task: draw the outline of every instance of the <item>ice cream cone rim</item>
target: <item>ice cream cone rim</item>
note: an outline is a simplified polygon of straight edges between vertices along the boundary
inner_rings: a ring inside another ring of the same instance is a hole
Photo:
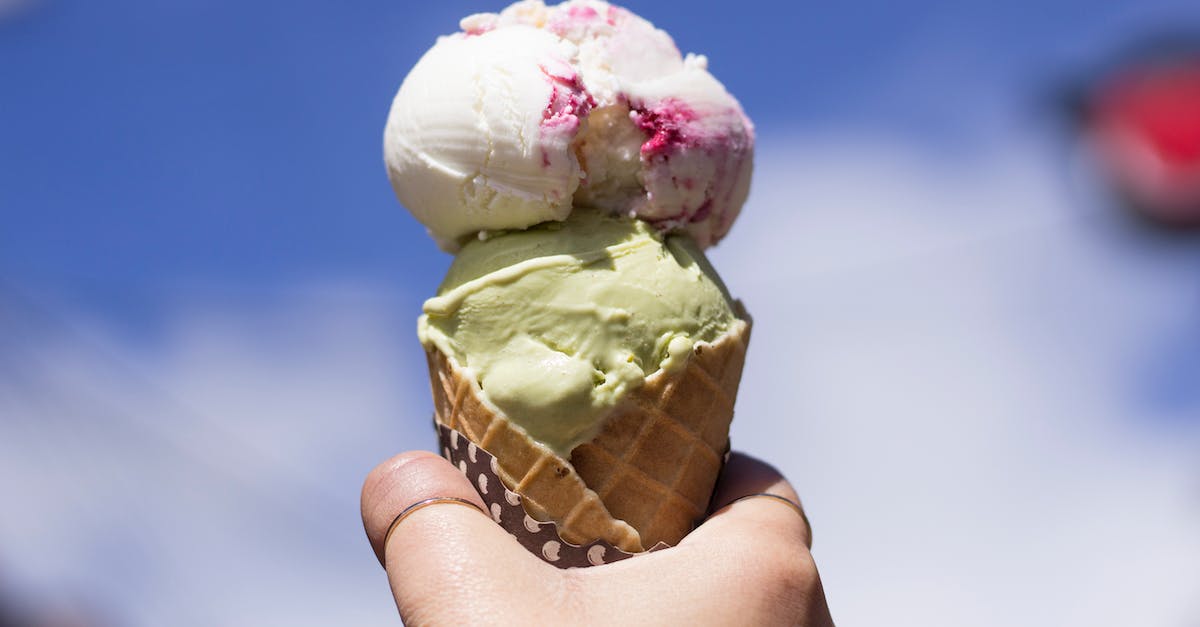
[[[696,341],[688,357],[688,361],[700,355],[706,350],[732,338],[746,334],[753,323],[741,300],[733,300],[733,309],[735,318],[727,330],[711,342],[700,340]],[[426,351],[438,351],[460,375],[468,377],[479,393],[480,400],[494,413],[507,419],[512,422],[511,418],[489,399],[473,368],[459,364],[452,352],[436,343],[432,346],[425,346]],[[645,377],[646,383],[658,378],[676,375],[675,370],[665,368],[660,365],[657,369]],[[712,379],[704,379],[713,390],[719,391],[730,407],[734,405],[735,399],[731,399]],[[458,408],[464,391],[460,391],[455,399],[454,410]],[[520,425],[513,421],[513,426],[524,432]],[[672,394],[675,389],[672,384]],[[626,398],[623,402],[630,402]],[[538,441],[530,438],[534,442]]]

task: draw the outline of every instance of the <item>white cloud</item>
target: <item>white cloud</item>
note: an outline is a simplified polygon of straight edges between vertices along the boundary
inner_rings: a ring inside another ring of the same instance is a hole
[[[1038,145],[1000,140],[953,159],[900,142],[842,135],[773,134],[764,129],[754,196],[739,226],[712,257],[756,317],[755,334],[735,427],[735,445],[780,465],[799,487],[815,523],[816,551],[836,618],[844,624],[1186,624],[1200,618],[1200,508],[1196,500],[1200,407],[1182,408],[1190,418],[1162,426],[1130,387],[1163,338],[1194,328],[1196,251],[1149,245],[1095,213],[1080,212]],[[160,338],[132,342],[74,314],[43,329],[44,312],[13,312],[0,361],[0,487],[6,506],[0,521],[0,565],[27,590],[81,589],[130,624],[392,624],[395,610],[361,533],[357,510],[358,483],[372,464],[401,449],[431,445],[426,384],[410,312],[377,286],[318,284],[252,306],[237,299],[196,297],[180,305]]]
[[[1200,255],[1139,245],[1144,234],[1123,231],[1102,214],[1081,212],[1052,161],[1034,143],[998,142],[952,160],[910,145],[767,133],[758,178],[744,221],[712,257],[757,320],[734,432],[735,445],[775,461],[799,485],[814,519],[817,552],[836,617],[847,624],[1091,624],[1182,624],[1199,618],[1200,506],[1196,501],[1200,406],[1170,432],[1155,431],[1155,417],[1129,397],[1144,352],[1164,336],[1194,327],[1195,277]]]
[[[185,306],[160,342],[147,346],[117,341],[97,325],[72,320],[35,339],[10,342],[16,348],[0,366],[0,492],[6,496],[5,516],[0,517],[0,561],[25,588],[43,595],[64,587],[113,609],[119,623],[144,624],[393,624],[395,612],[382,575],[362,535],[357,496],[361,481],[372,465],[403,449],[431,447],[430,408],[411,319],[398,320],[395,302],[363,290],[315,290],[279,300],[265,310],[249,306]]]

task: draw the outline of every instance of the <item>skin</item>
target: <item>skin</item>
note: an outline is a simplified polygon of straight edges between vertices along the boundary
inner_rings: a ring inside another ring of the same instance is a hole
[[[720,508],[676,547],[617,563],[582,569],[559,570],[532,555],[480,510],[457,504],[440,504],[420,509],[403,520],[384,545],[387,530],[396,515],[411,503],[438,496],[456,496],[484,506],[470,482],[447,461],[429,452],[403,452],[375,468],[367,477],[362,494],[362,513],[367,536],[386,573],[401,616],[406,625],[492,624],[654,625],[671,624],[732,624],[825,626],[833,624],[811,551],[811,528],[795,510],[773,499],[751,498]],[[800,502],[793,488],[774,468],[748,456],[733,454],[717,488],[713,503],[727,504],[744,495],[767,492]]]

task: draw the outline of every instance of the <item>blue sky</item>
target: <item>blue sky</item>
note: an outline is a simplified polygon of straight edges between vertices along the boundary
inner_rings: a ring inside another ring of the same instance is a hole
[[[734,426],[734,445],[775,462],[798,486],[816,527],[817,554],[836,619],[847,624],[1193,624],[1200,615],[1200,507],[1195,499],[1200,441],[1200,240],[1139,229],[1113,206],[1052,113],[1062,82],[1087,75],[1126,46],[1163,29],[1200,25],[1195,2],[628,3],[671,34],[683,50],[701,53],[759,127],[752,197],[730,237],[712,252],[713,263],[754,315],[756,327]],[[359,483],[369,468],[394,451],[431,446],[428,390],[413,330],[416,313],[450,263],[395,200],[381,164],[381,131],[392,94],[420,53],[468,12],[501,8],[490,2],[31,0],[0,20],[0,492],[0,572],[11,595],[95,607],[118,624],[392,624],[394,608],[356,520]],[[787,263],[763,263],[762,251],[783,245],[792,253]]]
[[[367,276],[395,283],[415,300],[431,290],[446,262],[392,197],[380,163],[380,131],[391,96],[404,74],[438,34],[453,31],[461,15],[498,7],[488,2],[236,2],[227,0],[111,1],[34,0],[0,26],[0,72],[7,92],[0,100],[0,206],[7,226],[0,234],[0,276],[26,290],[44,291],[140,326],[153,327],[158,304],[181,289],[264,289],[311,276]],[[722,3],[647,2],[630,6],[672,32],[683,50],[709,54],[713,71],[741,101],[764,134],[787,128],[848,128],[898,134],[967,151],[979,132],[1033,114],[1058,77],[1085,69],[1145,31],[1198,12],[1186,2],[1058,2],[1033,3],[871,2],[835,6],[794,3]]]

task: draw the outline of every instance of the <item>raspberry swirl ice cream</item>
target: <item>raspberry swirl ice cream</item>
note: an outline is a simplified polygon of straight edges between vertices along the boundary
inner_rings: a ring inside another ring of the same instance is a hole
[[[668,35],[633,13],[597,0],[574,0],[549,8],[539,0],[524,0],[497,14],[477,14],[462,20],[460,33],[442,37],[411,71],[393,101],[385,133],[385,159],[390,179],[402,203],[423,223],[444,250],[457,251],[464,240],[498,230],[523,229],[546,221],[563,221],[577,207],[643,219],[662,232],[685,231],[704,249],[726,235],[748,195],[753,151],[753,127],[734,98],[708,73],[704,56],[681,55]]]

